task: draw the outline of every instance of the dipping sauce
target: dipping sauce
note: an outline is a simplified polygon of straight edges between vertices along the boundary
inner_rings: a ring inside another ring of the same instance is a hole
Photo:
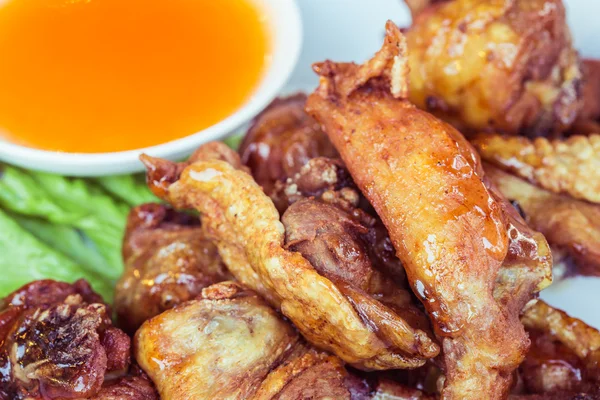
[[[252,0],[0,0],[0,135],[12,142],[40,149],[87,153],[129,150],[159,144],[195,133],[218,122],[242,106],[257,87],[268,64],[270,49],[268,29],[262,12]]]

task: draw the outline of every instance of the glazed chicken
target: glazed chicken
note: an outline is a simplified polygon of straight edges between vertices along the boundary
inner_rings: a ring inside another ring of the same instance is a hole
[[[232,282],[224,282],[204,289],[201,297],[178,306],[155,317],[143,324],[135,337],[135,355],[141,366],[154,381],[163,400],[242,399],[246,400],[293,399],[349,399],[361,400],[390,398],[399,399],[429,399],[423,393],[415,389],[405,388],[388,381],[371,382],[350,374],[338,358],[312,348],[303,341],[293,327],[285,321],[256,294]]]
[[[413,7],[413,24],[405,31],[408,42],[411,86],[409,94],[411,102],[453,124],[464,133],[486,131],[537,136],[563,132],[574,122],[582,107],[581,71],[579,58],[571,43],[571,36],[566,23],[565,10],[562,0],[455,0],[437,1],[409,0],[408,4]]]
[[[0,398],[8,400],[29,399],[90,399],[103,400],[116,399],[149,400],[158,399],[150,382],[141,374],[127,375],[130,365],[131,340],[124,332],[112,326],[109,308],[85,281],[78,281],[73,284],[44,280],[30,283],[7,296],[0,305]]]
[[[345,265],[338,265],[339,272],[319,263],[313,264],[300,253],[294,251],[294,239],[290,238],[286,241],[286,230],[272,201],[248,173],[231,163],[216,158],[202,146],[187,163],[179,164],[146,156],[141,157],[149,169],[148,180],[152,190],[179,209],[195,208],[201,213],[204,230],[207,236],[216,243],[223,260],[237,280],[260,294],[292,321],[304,336],[313,344],[331,351],[347,362],[365,369],[413,368],[423,365],[425,360],[436,356],[440,349],[428,333],[428,323],[423,313],[411,304],[409,293],[400,286],[385,284],[382,276],[372,269],[372,263],[357,261],[356,268],[363,275],[357,281],[352,274],[339,273]],[[354,237],[353,227],[340,222],[338,232],[348,236],[339,239],[355,247],[356,252],[363,250],[365,238]],[[322,255],[332,259],[335,254],[325,247]],[[341,256],[345,260],[352,252]],[[222,152],[229,151],[223,144]],[[303,253],[308,256],[313,250]]]
[[[198,217],[176,211],[165,205],[157,204],[144,204],[131,210],[128,218],[126,231],[123,242],[123,255],[125,270],[116,286],[115,305],[119,326],[132,335],[144,321],[180,303],[198,296],[203,288],[215,283],[232,278],[220,258],[216,246],[206,238],[202,231]]]
[[[575,271],[556,271],[557,276],[572,272],[587,275],[600,275],[600,205],[593,204],[563,195],[559,195],[532,185],[525,181],[486,163],[485,166],[486,175],[506,198],[515,201],[523,213],[529,225],[543,233],[553,248],[555,253],[564,252],[570,260],[566,260],[565,267],[574,262]]]
[[[377,212],[387,229],[398,256],[404,266],[413,290],[427,310],[443,349],[444,370],[446,377],[442,394],[443,399],[502,399],[508,394],[512,373],[522,361],[530,343],[519,319],[520,309],[533,295],[551,282],[551,257],[545,240],[538,234],[533,248],[521,241],[519,228],[527,226],[515,215],[506,213],[506,203],[494,189],[486,187],[479,159],[474,150],[457,130],[407,102],[408,61],[404,38],[396,26],[388,21],[385,43],[375,57],[362,65],[327,62],[316,65],[315,69],[321,77],[320,86],[308,99],[307,110],[319,122],[340,154],[354,181]]]

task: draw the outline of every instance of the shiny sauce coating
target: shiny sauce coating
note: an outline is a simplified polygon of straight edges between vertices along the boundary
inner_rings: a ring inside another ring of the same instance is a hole
[[[128,150],[155,145],[186,136],[217,123],[243,105],[258,85],[269,60],[270,44],[264,13],[252,0],[0,0],[0,137],[26,146],[57,151],[90,153]]]

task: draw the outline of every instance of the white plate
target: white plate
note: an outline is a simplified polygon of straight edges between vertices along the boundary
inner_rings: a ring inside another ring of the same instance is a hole
[[[381,45],[386,20],[391,19],[402,27],[411,23],[408,10],[401,0],[299,0],[304,27],[304,45],[299,62],[292,76],[288,90],[311,89],[316,85],[317,79],[310,67],[313,62],[321,61],[327,58],[337,61],[363,61],[371,56]],[[585,278],[581,277],[556,283],[542,293],[542,297],[551,304],[560,308],[600,329],[600,314],[595,307],[600,301],[600,278]],[[584,56],[600,58],[600,27],[597,17],[600,13],[600,1],[566,0],[569,21],[576,45]]]

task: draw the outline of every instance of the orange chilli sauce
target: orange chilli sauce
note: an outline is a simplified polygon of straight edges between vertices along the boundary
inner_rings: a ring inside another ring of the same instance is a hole
[[[40,149],[85,153],[119,151],[155,145],[186,136],[210,126],[228,116],[245,103],[259,83],[266,68],[270,50],[268,30],[261,11],[251,0],[0,0],[0,135],[9,141]]]

